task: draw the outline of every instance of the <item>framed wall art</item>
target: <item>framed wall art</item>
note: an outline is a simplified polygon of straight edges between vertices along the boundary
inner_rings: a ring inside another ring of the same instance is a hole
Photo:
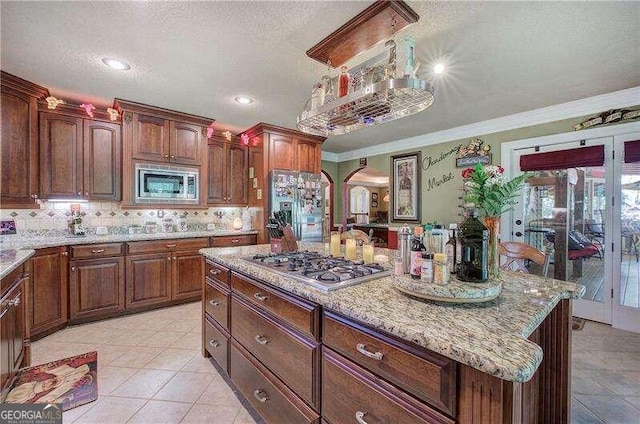
[[[371,195],[372,201],[378,201],[378,193],[374,192]]]
[[[421,152],[413,152],[406,154],[391,156],[391,198],[392,222],[405,222],[420,223],[420,212]]]

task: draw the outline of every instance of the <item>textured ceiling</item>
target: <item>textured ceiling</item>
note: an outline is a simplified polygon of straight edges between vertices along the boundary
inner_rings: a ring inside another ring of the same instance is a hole
[[[308,98],[312,84],[326,73],[326,67],[306,57],[305,51],[372,3],[364,2],[1,2],[1,69],[48,87],[55,96],[93,101],[105,105],[117,97],[215,118],[221,126],[238,132],[260,121],[295,128],[296,117]],[[428,65],[443,58],[448,64],[448,73],[435,81],[436,101],[431,109],[408,118],[326,140],[324,151],[341,152],[441,130],[640,85],[640,2],[408,2],[422,18],[401,33],[414,33],[417,38],[417,57],[422,63],[420,76],[431,79]],[[104,57],[122,58],[133,67],[129,72],[109,70],[99,61]],[[239,94],[251,95],[257,102],[243,108],[232,100]],[[375,53],[377,48],[352,61],[351,65]]]

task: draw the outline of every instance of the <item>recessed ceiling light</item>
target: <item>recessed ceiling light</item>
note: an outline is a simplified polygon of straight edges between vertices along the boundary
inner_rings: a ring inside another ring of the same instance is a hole
[[[243,105],[247,105],[253,103],[254,100],[251,98],[247,96],[236,96],[234,100],[238,103],[242,104]]]
[[[435,74],[441,74],[444,72],[445,68],[444,64],[439,62],[440,63],[435,64],[434,68],[433,69]]]
[[[128,70],[130,69],[130,65],[124,62],[115,59],[109,58],[103,58],[102,61],[103,63],[113,69],[118,70]]]

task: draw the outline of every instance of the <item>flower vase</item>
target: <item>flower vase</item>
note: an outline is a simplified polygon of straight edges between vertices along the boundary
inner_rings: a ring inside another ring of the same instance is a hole
[[[500,275],[500,262],[498,246],[500,227],[500,216],[488,216],[484,218],[484,224],[489,231],[489,244],[488,267],[490,279],[497,279]]]

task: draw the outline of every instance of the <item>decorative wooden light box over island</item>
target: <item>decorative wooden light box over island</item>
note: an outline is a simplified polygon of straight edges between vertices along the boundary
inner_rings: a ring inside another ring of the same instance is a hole
[[[570,405],[571,299],[582,297],[585,287],[567,282],[510,272],[502,272],[502,293],[491,302],[459,305],[427,302],[406,295],[395,289],[391,277],[384,277],[326,293],[301,282],[259,267],[243,259],[270,252],[268,244],[250,247],[201,249],[207,263],[203,288],[203,354],[213,358],[266,422],[340,423],[344,422],[389,423],[570,423]],[[300,243],[300,249],[329,253],[329,244]],[[375,253],[393,257],[394,250],[376,249]]]

